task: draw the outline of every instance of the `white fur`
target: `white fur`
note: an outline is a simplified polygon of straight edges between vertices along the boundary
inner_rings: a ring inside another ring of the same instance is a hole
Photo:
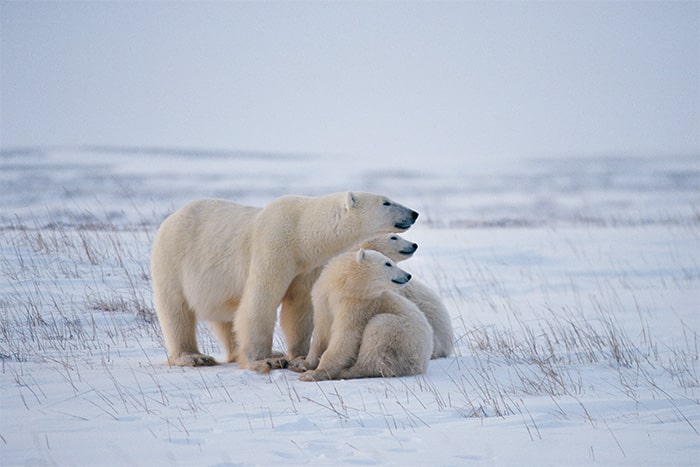
[[[454,350],[454,335],[449,315],[440,297],[425,284],[414,278],[397,292],[412,301],[425,315],[433,330],[434,345],[431,359],[440,358],[449,356]],[[419,246],[396,234],[390,234],[377,237],[363,243],[362,248],[379,251],[397,263],[410,258]]]
[[[410,279],[410,275],[396,266],[394,262],[379,252],[361,249],[356,252],[345,253],[333,259],[324,269],[312,290],[312,299],[315,312],[323,322],[316,321],[311,351],[304,365],[310,369],[299,378],[308,381],[365,377],[420,375],[426,371],[432,350],[432,330],[423,313],[411,302],[394,291]]]
[[[425,284],[414,278],[404,287],[397,292],[415,304],[426,317],[433,331],[433,349],[431,359],[446,357],[452,354],[454,347],[454,335],[449,315],[442,301],[438,295]]]
[[[310,291],[316,276],[313,271],[339,253],[367,239],[381,234],[404,231],[416,220],[417,213],[380,195],[347,192],[318,197],[283,196],[262,209],[219,200],[201,200],[190,203],[169,216],[161,225],[154,242],[151,264],[156,311],[164,336],[170,363],[176,365],[214,365],[214,359],[199,352],[196,337],[196,320],[207,320],[227,354],[227,361],[239,360],[245,367],[261,370],[267,368],[265,359],[273,356],[271,347],[277,307],[282,304],[281,323],[290,356],[307,354],[312,327],[312,310]]]
[[[418,247],[418,245],[404,238],[397,234],[387,234],[378,236],[364,242],[357,247],[361,249],[378,251],[397,263],[410,258],[414,254]]]

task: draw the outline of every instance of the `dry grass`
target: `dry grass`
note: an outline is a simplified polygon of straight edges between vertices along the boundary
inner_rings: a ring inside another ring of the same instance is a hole
[[[636,329],[630,330],[617,321],[623,302],[605,287],[583,299],[577,297],[567,306],[555,308],[545,299],[534,311],[521,312],[494,270],[470,263],[458,281],[439,272],[433,278],[450,309],[456,310],[457,357],[435,363],[442,371],[437,377],[417,377],[373,382],[369,394],[360,394],[361,406],[349,404],[341,385],[316,384],[313,393],[299,394],[294,375],[269,379],[288,403],[288,413],[298,414],[301,406],[313,406],[337,418],[339,423],[365,427],[380,420],[392,434],[431,425],[425,413],[455,411],[466,418],[520,416],[533,440],[541,436],[525,399],[532,396],[550,398],[556,407],[562,399],[575,400],[581,416],[594,425],[598,422],[585,403],[586,392],[599,383],[592,374],[615,374],[616,390],[634,402],[644,390],[672,402],[676,399],[662,382],[669,377],[692,397],[698,386],[698,334],[685,325],[682,338],[673,343],[657,342],[641,315]],[[26,406],[46,401],[46,393],[30,372],[23,373],[22,365],[5,366],[5,362],[47,362],[78,395],[87,385],[92,395],[88,401],[98,412],[116,420],[125,413],[157,414],[169,404],[177,404],[185,414],[206,414],[208,399],[232,401],[236,399],[218,373],[188,372],[189,396],[174,402],[152,361],[153,352],[144,349],[163,348],[151,301],[148,260],[153,231],[140,228],[122,229],[111,226],[37,228],[16,224],[0,231],[0,274],[7,278],[0,302],[0,355],[4,372],[9,370]],[[279,415],[263,404],[243,407],[250,431],[279,427]],[[133,370],[130,382],[112,375],[109,363],[128,350],[143,352],[142,367]],[[485,324],[465,319],[467,307],[475,304],[507,318],[500,324]],[[169,434],[189,435],[182,417],[166,417],[162,420]],[[98,366],[111,387],[85,380],[81,373]],[[203,350],[214,354],[218,347],[207,333],[200,332]],[[697,433],[696,423],[677,408],[678,415]],[[459,283],[477,284],[470,292]],[[560,417],[572,416],[562,407]]]

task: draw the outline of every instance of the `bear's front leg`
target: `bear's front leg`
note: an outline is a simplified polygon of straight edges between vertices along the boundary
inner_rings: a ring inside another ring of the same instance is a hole
[[[271,369],[283,367],[282,359],[276,358],[272,351],[273,334],[276,320],[277,309],[283,298],[287,289],[293,278],[293,274],[278,272],[277,277],[273,281],[264,274],[256,273],[250,274],[245,286],[235,318],[235,330],[238,341],[238,352],[241,368],[262,372],[266,372]]]

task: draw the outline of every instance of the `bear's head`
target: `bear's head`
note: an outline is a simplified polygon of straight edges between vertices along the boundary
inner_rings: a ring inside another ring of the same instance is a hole
[[[387,290],[396,289],[406,284],[412,278],[411,274],[401,269],[390,259],[381,253],[371,250],[359,249],[355,255],[355,267],[351,267],[352,271],[349,278],[355,283],[350,287],[357,296],[368,297],[376,296]]]
[[[405,231],[413,225],[418,217],[418,213],[381,195],[359,192],[347,192],[345,206],[349,219],[355,227],[360,229],[364,232],[377,234],[399,232]]]
[[[325,284],[323,288],[336,297],[344,297],[352,301],[374,299],[387,291],[394,290],[406,284],[411,278],[410,274],[395,265],[393,261],[379,252],[360,248],[357,252],[347,252],[332,259],[326,266],[316,284],[315,289],[321,284]]]
[[[414,254],[418,247],[417,244],[405,239],[397,234],[388,234],[373,238],[361,244],[360,247],[366,250],[374,250],[383,254],[393,261],[398,262],[408,259]]]

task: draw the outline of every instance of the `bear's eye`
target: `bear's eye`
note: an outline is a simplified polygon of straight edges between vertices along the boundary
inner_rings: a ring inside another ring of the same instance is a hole
[[[391,236],[390,239],[394,241],[398,240],[398,237],[396,236]]]
[[[384,201],[383,204],[385,206],[389,206],[392,204],[388,201]]]
[[[392,267],[392,264],[390,262],[387,262],[386,261],[385,266],[390,267]]]

